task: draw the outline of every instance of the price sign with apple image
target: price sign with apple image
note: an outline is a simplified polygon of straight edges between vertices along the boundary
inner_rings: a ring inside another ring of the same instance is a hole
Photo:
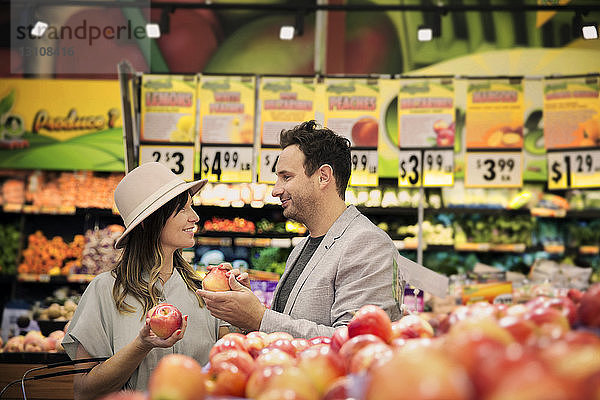
[[[175,174],[187,181],[192,181],[194,177],[193,165],[194,161],[194,146],[180,146],[158,145],[142,145],[140,147],[140,165],[147,162],[160,162],[169,168]]]
[[[423,187],[453,186],[453,182],[454,176],[453,172],[454,168],[454,157],[453,150],[424,150],[423,161]]]
[[[401,187],[418,187],[421,185],[422,173],[422,163],[421,165],[422,154],[422,150],[400,150],[398,184]]]
[[[548,166],[548,187],[550,190],[554,189],[585,188],[600,187],[600,150],[589,150],[587,151],[563,152],[550,152],[547,154]]]
[[[210,180],[208,182],[236,183],[248,183],[252,181],[253,147],[249,146],[213,146],[203,145],[201,151],[201,178]]]
[[[377,169],[378,165],[378,155],[377,150],[353,150],[351,152],[351,171],[350,184],[356,186],[378,186],[378,181]]]
[[[466,159],[465,187],[522,187],[522,161],[523,157],[521,152],[466,152]]]
[[[260,152],[259,163],[259,174],[258,179],[260,183],[275,183],[277,179],[276,170],[276,166],[281,149],[262,148]]]

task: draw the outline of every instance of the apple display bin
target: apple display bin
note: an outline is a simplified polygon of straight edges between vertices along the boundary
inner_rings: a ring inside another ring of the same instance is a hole
[[[72,400],[74,396],[73,391],[73,374],[88,372],[92,368],[78,368],[76,364],[91,362],[103,361],[107,358],[94,358],[75,360],[71,360],[66,353],[0,353],[0,399],[57,400]]]

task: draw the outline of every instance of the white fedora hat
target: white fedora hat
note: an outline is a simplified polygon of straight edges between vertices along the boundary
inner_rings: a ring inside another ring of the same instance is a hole
[[[128,173],[117,186],[114,193],[114,199],[118,210],[123,219],[126,228],[122,235],[115,242],[115,248],[120,248],[124,246],[126,237],[131,231],[136,226],[151,214],[169,201],[190,188],[193,196],[207,183],[206,179],[187,183],[176,175],[168,168],[159,162],[148,162],[137,167]]]

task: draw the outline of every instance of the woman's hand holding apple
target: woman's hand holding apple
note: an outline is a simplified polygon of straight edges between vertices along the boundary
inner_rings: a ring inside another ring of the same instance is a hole
[[[138,335],[138,338],[141,342],[144,348],[148,350],[157,347],[165,348],[172,347],[175,343],[183,338],[187,325],[188,315],[183,316],[180,328],[175,330],[171,335],[165,338],[162,338],[156,335],[152,330],[150,324],[152,319],[147,314],[145,323]],[[149,315],[154,309],[154,308],[149,311]]]

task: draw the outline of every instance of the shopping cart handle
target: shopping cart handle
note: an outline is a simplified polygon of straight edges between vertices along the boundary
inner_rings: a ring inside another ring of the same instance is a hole
[[[32,376],[33,377],[25,377],[28,373],[39,370],[57,368],[63,366],[92,362],[101,362],[106,360],[110,357],[97,357],[95,358],[91,358],[71,360],[49,364],[45,366],[33,368],[25,372],[22,378],[13,381],[7,384],[0,392],[0,398],[10,386],[27,381],[36,380],[60,376],[72,375],[82,373],[86,373],[92,370],[93,367],[69,370]]]

